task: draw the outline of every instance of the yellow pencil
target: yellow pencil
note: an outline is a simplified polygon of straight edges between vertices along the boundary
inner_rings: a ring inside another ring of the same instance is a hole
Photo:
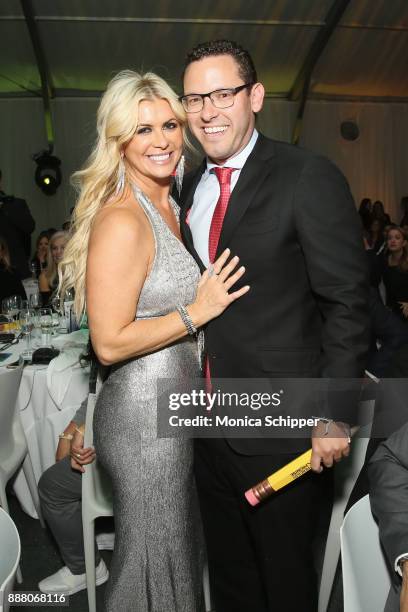
[[[278,490],[297,479],[299,477],[311,470],[311,461],[312,449],[310,449],[296,458],[286,465],[281,468],[264,480],[245,492],[245,496],[248,502],[253,506],[255,506]]]

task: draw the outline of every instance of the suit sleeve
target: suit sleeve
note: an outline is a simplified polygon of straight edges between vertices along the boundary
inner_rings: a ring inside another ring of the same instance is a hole
[[[322,376],[329,378],[358,378],[364,371],[369,335],[368,320],[368,267],[363,245],[361,224],[347,182],[339,170],[325,158],[314,156],[305,164],[295,190],[294,201],[294,213],[299,242],[303,251],[310,281],[323,321],[322,346]]]
[[[16,228],[25,234],[31,235],[35,228],[35,222],[32,216],[26,201],[22,199],[13,198],[7,204],[4,211],[6,215]]]
[[[389,437],[387,441],[381,444],[369,462],[368,473],[370,484],[370,499],[372,510],[379,523],[380,538],[391,566],[397,570],[396,566],[397,558],[408,553],[408,423]]]

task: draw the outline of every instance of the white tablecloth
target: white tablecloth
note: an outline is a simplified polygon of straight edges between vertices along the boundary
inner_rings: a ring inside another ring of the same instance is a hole
[[[24,369],[17,399],[17,405],[27,440],[29,452],[37,481],[45,470],[55,462],[55,453],[58,442],[58,435],[66,427],[88,392],[89,368],[81,366],[78,360],[80,355],[85,350],[87,342],[87,334],[81,331],[53,338],[53,344],[61,350],[61,354],[47,366],[39,365],[27,365]],[[14,483],[14,490],[24,510],[32,517],[37,517],[23,472],[21,469]],[[14,362],[24,347],[19,343],[13,350]],[[12,362],[11,357],[6,363]]]

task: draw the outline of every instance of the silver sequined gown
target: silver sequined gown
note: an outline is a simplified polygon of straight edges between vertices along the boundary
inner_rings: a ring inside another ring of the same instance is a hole
[[[105,602],[106,612],[201,612],[202,573],[200,520],[193,476],[192,441],[180,439],[156,439],[156,379],[163,378],[199,377],[200,373],[196,339],[188,338],[153,353],[117,364],[102,388],[97,401],[94,418],[94,442],[98,458],[111,476],[114,489],[114,509],[116,538]],[[160,317],[174,311],[178,305],[191,303],[195,297],[199,274],[197,265],[184,247],[171,231],[151,202],[137,190],[135,194],[151,223],[156,243],[155,261],[141,292],[136,315],[137,319]],[[177,206],[172,203],[177,215]]]

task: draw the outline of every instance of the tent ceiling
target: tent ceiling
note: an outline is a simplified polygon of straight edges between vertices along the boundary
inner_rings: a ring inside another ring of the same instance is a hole
[[[187,50],[200,41],[216,38],[231,38],[244,44],[253,54],[259,74],[270,96],[287,97],[331,8],[337,0],[202,0],[198,4],[187,0],[76,0],[31,0],[36,25],[56,95],[94,95],[103,89],[112,74],[123,68],[154,70],[169,80],[179,90],[182,61]],[[387,99],[408,99],[408,81],[406,77],[406,59],[408,55],[408,0],[351,0],[314,69],[310,89],[310,97],[333,97]],[[35,55],[19,0],[3,0],[0,4],[0,95],[11,96],[40,94],[40,78]]]

